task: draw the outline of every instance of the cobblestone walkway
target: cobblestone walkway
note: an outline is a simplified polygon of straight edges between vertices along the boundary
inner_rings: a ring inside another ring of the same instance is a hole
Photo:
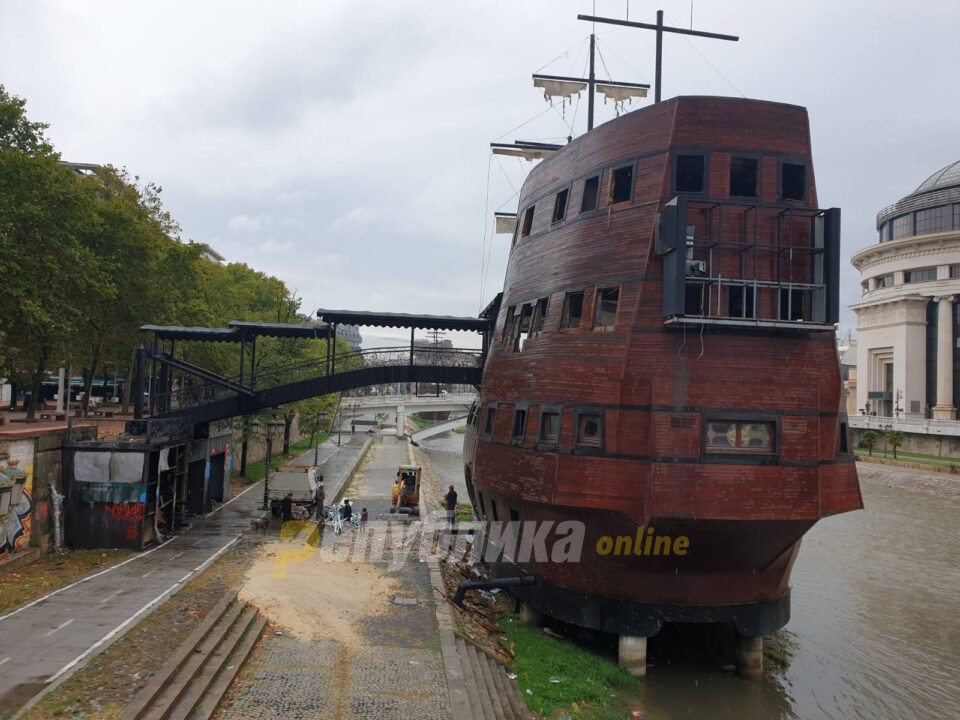
[[[388,718],[392,720],[439,720],[450,717],[448,693],[427,566],[412,553],[398,568],[389,555],[381,562],[371,563],[383,576],[397,580],[393,597],[383,601],[387,606],[363,620],[354,629],[359,641],[354,645],[329,638],[298,639],[289,633],[269,635],[247,662],[217,715],[223,720],[298,718]],[[351,498],[356,510],[367,506],[372,524],[388,513],[391,484],[398,465],[408,462],[407,444],[389,436],[375,441],[359,472],[343,494]],[[352,542],[351,533],[343,533],[342,543]]]

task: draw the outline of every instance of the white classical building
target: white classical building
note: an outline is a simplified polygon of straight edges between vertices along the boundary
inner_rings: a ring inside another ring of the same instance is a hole
[[[915,191],[877,214],[878,243],[854,254],[850,261],[861,274],[862,301],[850,307],[858,316],[857,369],[857,408],[872,415],[956,420],[958,394],[955,379],[960,379],[958,341],[958,308],[960,297],[960,162],[956,162],[931,175]]]

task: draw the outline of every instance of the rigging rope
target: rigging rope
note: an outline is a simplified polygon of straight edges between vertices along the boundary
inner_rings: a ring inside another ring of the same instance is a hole
[[[485,282],[486,268],[485,260],[487,237],[489,202],[492,162],[493,154],[488,155],[488,164],[486,184],[485,201],[483,217],[484,218],[483,233],[483,239],[481,249],[480,299],[480,311],[483,307],[483,298]]]
[[[712,69],[739,95],[744,98],[747,98],[741,91],[708,60],[686,36],[682,35],[681,36],[684,40],[701,58]],[[672,19],[666,16],[668,21],[672,23]]]

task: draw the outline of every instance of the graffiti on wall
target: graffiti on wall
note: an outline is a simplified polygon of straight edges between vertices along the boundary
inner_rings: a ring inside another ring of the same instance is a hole
[[[33,495],[34,445],[31,439],[0,443],[0,472],[7,468],[18,468],[26,473],[26,481],[17,506],[10,508],[10,513],[6,520],[0,516],[0,559],[4,558],[14,551],[26,546],[29,542],[31,532],[33,504],[32,499]]]

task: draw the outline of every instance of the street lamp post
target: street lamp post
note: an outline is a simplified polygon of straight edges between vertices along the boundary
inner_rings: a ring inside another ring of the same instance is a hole
[[[317,415],[315,430],[321,427],[321,423],[325,423],[328,415],[325,411],[319,411]],[[314,466],[318,466],[318,458],[319,442],[315,445]]]
[[[269,478],[272,450],[272,442],[273,436],[283,429],[284,423],[280,421],[275,417],[271,417],[267,424],[266,445],[266,464],[264,481],[263,510],[270,509],[269,496]]]

